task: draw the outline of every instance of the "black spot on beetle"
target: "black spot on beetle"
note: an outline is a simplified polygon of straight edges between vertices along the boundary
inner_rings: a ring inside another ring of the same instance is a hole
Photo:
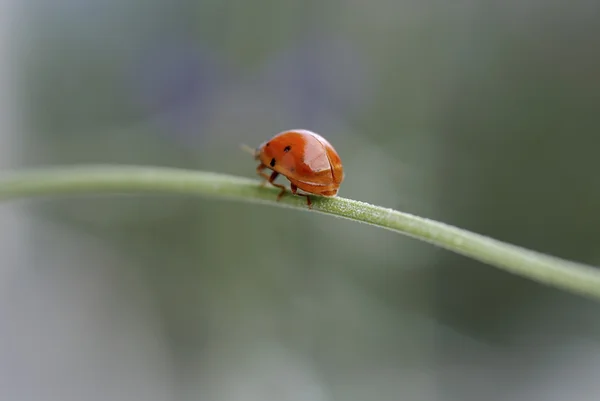
[[[271,142],[267,142],[265,146],[268,147],[269,147],[270,143]]]
[[[284,152],[286,152],[286,153],[290,151],[291,150],[291,146],[287,145],[289,146],[287,146],[284,148]]]
[[[276,163],[275,158],[272,158],[270,162],[270,166],[273,167],[274,167]]]

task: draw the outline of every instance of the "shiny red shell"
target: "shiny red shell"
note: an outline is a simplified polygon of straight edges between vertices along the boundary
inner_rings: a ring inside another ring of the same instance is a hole
[[[336,196],[344,177],[342,162],[338,154],[330,143],[321,136],[308,130],[297,129],[281,132],[259,146],[255,152],[255,158],[260,162],[256,172],[273,185],[281,189],[278,199],[285,193],[285,186],[273,182],[280,173],[290,181],[292,193],[306,197],[308,205],[311,206],[311,201],[307,194],[312,194],[329,197]],[[274,171],[270,176],[264,173],[264,168]],[[298,193],[298,189],[302,190],[306,194]]]

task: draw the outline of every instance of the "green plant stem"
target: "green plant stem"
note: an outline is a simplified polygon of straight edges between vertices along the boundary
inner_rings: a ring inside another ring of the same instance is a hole
[[[308,210],[304,198],[287,194],[278,203],[276,199],[277,189],[266,186],[262,188],[256,180],[208,172],[156,167],[118,166],[75,166],[69,166],[7,172],[0,175],[0,200],[8,200],[17,198],[59,196],[78,194],[123,193],[138,193],[142,192],[202,196],[256,203],[262,203],[301,210]],[[432,220],[350,199],[313,197],[312,211],[336,216],[388,229],[432,244],[547,285],[588,297],[600,300],[600,269],[542,254]]]

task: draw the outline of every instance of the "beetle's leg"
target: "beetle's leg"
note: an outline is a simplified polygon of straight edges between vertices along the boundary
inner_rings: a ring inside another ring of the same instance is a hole
[[[283,185],[275,183],[274,180],[278,177],[279,173],[274,171],[268,179],[269,183],[274,186],[280,188],[281,190],[277,197],[278,202],[279,201],[286,191],[286,187]]]
[[[309,195],[307,194],[303,194],[297,193],[297,189],[298,189],[296,185],[292,183],[291,186],[291,191],[294,195],[306,197],[307,203],[308,208],[312,208],[312,203]]]
[[[264,180],[261,184],[261,186],[264,186],[270,178],[269,175],[265,174],[263,171],[263,170],[268,167],[261,163],[261,164],[258,165],[256,169],[257,174],[264,178]]]
[[[269,180],[269,175],[265,174],[263,171],[263,170],[268,167],[261,163],[256,167],[256,171],[258,175],[262,176],[265,180]]]
[[[277,197],[277,201],[278,199],[279,201],[286,191],[286,189],[283,185],[275,183],[274,180],[278,177],[279,173],[274,171],[270,176],[264,173],[263,170],[268,167],[261,163],[261,164],[257,166],[256,171],[256,172],[266,180],[261,183],[261,186],[263,186],[268,182],[272,185],[281,189],[281,190]]]

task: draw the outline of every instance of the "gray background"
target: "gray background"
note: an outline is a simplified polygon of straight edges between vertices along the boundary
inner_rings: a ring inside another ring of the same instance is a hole
[[[254,161],[238,149],[241,142],[254,146],[282,129],[307,128],[325,135],[341,154],[347,174],[340,195],[437,219],[529,248],[600,266],[600,193],[598,147],[600,143],[600,3],[591,1],[302,1],[183,1],[133,0],[26,2],[7,0],[0,4],[0,164],[1,168],[80,163],[118,163],[184,167],[254,177]],[[0,400],[328,400],[501,400],[582,401],[600,398],[600,321],[595,303],[539,285],[402,236],[347,221],[271,207],[190,198],[138,196],[17,202],[0,206]]]

